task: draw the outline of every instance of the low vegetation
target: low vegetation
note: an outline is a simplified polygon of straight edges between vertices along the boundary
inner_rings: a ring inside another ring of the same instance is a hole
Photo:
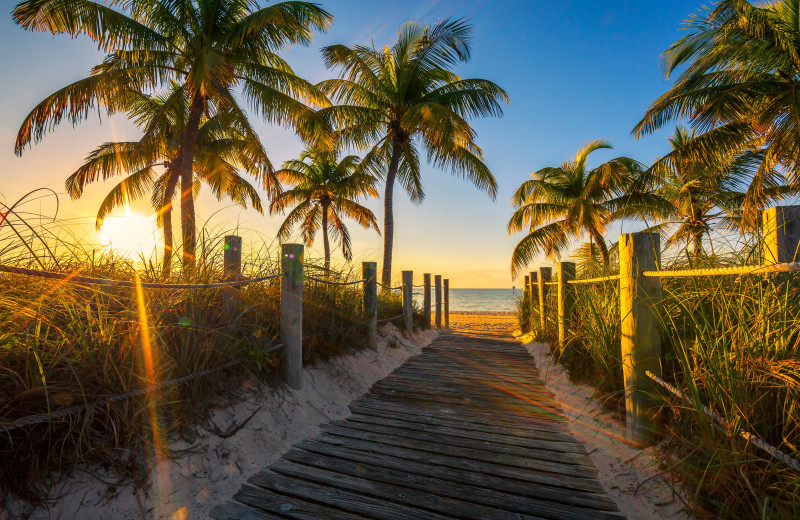
[[[663,279],[664,300],[661,312],[663,369],[665,378],[691,398],[687,403],[666,392],[658,392],[665,405],[667,424],[663,452],[665,468],[673,470],[693,499],[694,513],[701,518],[753,518],[790,519],[800,517],[800,474],[746,441],[736,433],[743,428],[794,457],[800,457],[800,327],[800,280],[795,274],[775,276],[731,276],[684,279]],[[624,412],[618,281],[574,286],[575,305],[568,321],[569,336],[564,348],[557,348],[554,295],[548,301],[545,331],[540,330],[537,308],[531,309],[530,332],[551,344],[554,357],[565,365],[573,379],[595,385],[598,397],[612,409]],[[700,267],[718,267],[745,264],[759,248],[746,242],[733,253],[700,258]],[[691,257],[683,256],[663,259],[663,268],[680,269],[698,266]],[[729,429],[719,427],[701,411],[704,404],[727,419]],[[613,262],[608,273],[616,274]]]
[[[0,298],[0,430],[0,488],[32,502],[44,498],[53,483],[74,470],[95,471],[100,467],[109,480],[146,480],[154,450],[167,450],[163,440],[178,437],[191,440],[213,407],[240,396],[240,390],[256,383],[278,384],[279,352],[264,352],[279,341],[280,279],[260,282],[235,289],[166,290],[97,286],[12,274],[0,274],[4,290]],[[331,286],[308,280],[304,287],[303,335],[315,336],[304,341],[304,363],[311,363],[365,346],[361,286]],[[49,230],[41,229],[21,242],[13,231],[21,228],[17,221],[0,235],[0,263],[102,278],[164,282],[162,270],[151,267],[137,272],[130,261],[110,253],[89,252],[66,240],[38,241]],[[203,233],[196,267],[189,275],[174,269],[166,283],[208,283],[222,280],[222,234],[210,239]],[[280,272],[277,244],[265,244],[243,260],[245,275],[258,278]],[[143,395],[94,407],[96,401],[229,364],[224,370],[180,384],[166,386]],[[335,281],[360,280],[360,270],[324,270],[321,261],[307,261],[306,272]],[[379,317],[394,317],[401,307],[400,295],[380,294]],[[6,429],[13,421],[52,412],[57,417],[22,427]],[[62,410],[79,407],[73,414],[57,416]]]

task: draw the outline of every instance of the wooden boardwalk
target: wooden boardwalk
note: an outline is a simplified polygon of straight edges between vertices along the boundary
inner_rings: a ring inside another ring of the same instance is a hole
[[[352,416],[326,425],[317,437],[297,444],[275,464],[251,478],[229,502],[216,508],[211,515],[217,520],[294,519],[371,519],[396,520],[483,519],[624,519],[596,479],[597,472],[582,446],[569,433],[558,404],[545,388],[525,347],[509,339],[490,334],[447,332],[376,385],[370,392],[351,405]]]

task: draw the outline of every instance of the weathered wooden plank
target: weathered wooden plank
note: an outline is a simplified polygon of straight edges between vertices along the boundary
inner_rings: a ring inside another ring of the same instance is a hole
[[[502,454],[520,458],[555,462],[569,465],[593,467],[590,460],[585,454],[577,454],[573,452],[557,451],[552,450],[547,447],[522,447],[514,445],[497,443],[486,440],[480,440],[428,432],[356,422],[357,421],[344,420],[346,421],[333,421],[329,424],[323,426],[323,431],[339,432],[341,427],[374,435],[379,434],[436,445],[441,444],[482,452]]]
[[[362,451],[352,447],[336,446],[311,440],[304,442],[285,456],[292,461],[292,453],[296,453],[298,449],[323,456],[339,458],[363,464],[368,464],[451,481],[455,485],[468,484],[534,498],[542,498],[566,504],[613,511],[617,509],[614,503],[605,493],[559,487],[550,483],[521,481],[515,478],[503,477],[424,462],[418,462],[407,457],[385,455],[370,451]]]
[[[467,396],[473,402],[477,401],[487,405],[498,403],[508,406],[529,407],[535,410],[543,408],[548,409],[554,407],[554,400],[548,397],[546,398],[524,389],[513,388],[503,385],[496,388],[474,389],[468,386],[456,385],[447,385],[447,389],[442,389],[431,386],[428,387],[408,384],[402,381],[393,381],[373,386],[370,391],[375,394],[382,393],[393,394],[407,392],[419,395],[438,398],[445,397],[463,401]]]
[[[323,433],[351,439],[366,440],[401,447],[406,447],[435,453],[439,453],[482,461],[487,461],[510,466],[526,468],[535,468],[542,471],[582,477],[594,477],[597,472],[594,466],[571,464],[566,461],[555,461],[521,457],[516,454],[501,453],[475,448],[470,448],[449,444],[446,439],[442,439],[438,442],[358,430],[332,425],[323,425]]]
[[[484,376],[471,378],[459,376],[455,377],[450,376],[444,377],[432,373],[411,376],[404,374],[395,374],[373,385],[372,389],[386,389],[398,387],[419,390],[451,393],[457,389],[469,389],[471,395],[483,395],[487,396],[510,395],[520,398],[523,396],[527,399],[541,399],[547,401],[554,401],[552,394],[532,384],[519,381],[499,382],[494,378]]]
[[[352,513],[377,520],[417,520],[421,519],[440,520],[451,520],[452,516],[445,516],[431,511],[392,502],[388,499],[379,499],[326,485],[319,484],[285,476],[267,471],[256,474],[247,481],[252,484],[281,494],[298,497],[310,502],[320,502],[346,512]],[[322,516],[318,518],[344,518],[336,515]]]
[[[360,439],[343,437],[322,433],[315,440],[336,446],[350,447],[365,451],[406,458],[419,462],[434,464],[503,477],[512,478],[523,481],[597,492],[602,492],[603,488],[596,480],[589,475],[572,475],[550,472],[536,465],[521,466],[517,465],[507,465],[489,460],[478,460],[452,453],[442,453],[436,450],[430,451]],[[299,447],[304,447],[302,442]]]
[[[479,520],[490,518],[497,520],[545,520],[546,517],[514,513],[510,511],[486,506],[472,502],[453,499],[441,493],[441,485],[421,492],[414,484],[416,477],[408,474],[404,478],[400,477],[401,486],[385,483],[388,472],[371,472],[365,467],[361,467],[365,476],[380,477],[367,479],[341,472],[330,471],[315,466],[303,465],[285,460],[281,460],[272,466],[271,470],[284,475],[350,491],[361,495],[374,497],[388,502],[410,506],[445,515],[449,518]]]
[[[210,517],[216,520],[284,520],[287,517],[270,514],[262,510],[245,505],[237,502],[229,501],[222,505],[217,506],[210,512]]]
[[[419,413],[411,413],[404,409],[382,407],[369,405],[359,401],[350,405],[350,409],[354,415],[362,419],[366,417],[373,417],[377,419],[396,420],[407,423],[411,427],[415,425],[448,428],[473,434],[491,433],[514,439],[539,439],[556,441],[562,444],[569,444],[576,445],[572,448],[580,453],[585,451],[584,446],[561,429],[544,430],[533,427],[529,428],[513,423],[491,423],[462,420],[456,416],[450,416]]]
[[[529,433],[533,436],[536,432],[545,433],[552,433],[555,438],[563,438],[566,443],[570,440],[575,443],[573,438],[566,433],[564,427],[560,423],[546,419],[526,417],[522,418],[513,417],[503,414],[482,414],[470,409],[455,409],[451,407],[419,405],[413,407],[409,407],[397,402],[373,399],[362,399],[350,406],[352,410],[354,406],[372,409],[377,412],[398,413],[402,415],[416,418],[449,421],[461,424],[474,425],[497,429],[508,429],[513,431]]]
[[[501,411],[495,404],[466,396],[461,399],[442,396],[430,396],[413,392],[400,390],[388,392],[369,392],[364,399],[370,399],[396,401],[406,401],[410,403],[434,403],[440,406],[445,405],[459,406],[463,407],[467,406],[474,407],[476,412],[480,412],[493,414],[508,413],[531,414],[552,420],[564,420],[563,411],[543,403],[538,405],[516,404],[506,404]]]
[[[379,426],[422,432],[439,435],[443,435],[518,447],[524,447],[585,455],[587,453],[583,445],[573,442],[563,442],[544,435],[539,438],[533,438],[526,436],[511,436],[498,427],[493,431],[474,431],[440,425],[420,424],[413,421],[368,415],[369,414],[353,414],[347,418],[347,422],[355,422]]]
[[[343,520],[365,520],[364,516],[353,514],[346,509],[340,510],[315,503],[314,499],[308,500],[287,494],[256,486],[244,485],[234,498],[242,503],[265,512],[278,514],[268,518],[291,518],[297,520],[315,520],[323,518],[335,518]]]
[[[408,488],[464,502],[486,505],[502,510],[526,514],[535,511],[538,517],[559,520],[563,518],[572,518],[578,520],[620,519],[621,515],[613,510],[601,511],[595,508],[586,508],[567,505],[546,499],[539,499],[508,493],[504,491],[490,490],[460,481],[456,487],[451,481],[441,479],[429,474],[425,475],[388,468],[382,465],[370,464],[371,460],[356,462],[296,450],[292,450],[285,458],[297,464],[313,467],[372,481]],[[283,461],[270,469],[283,474]],[[302,475],[304,470],[297,474],[295,467],[291,467],[286,474]],[[492,518],[500,518],[495,513]],[[406,495],[412,500],[414,496]]]

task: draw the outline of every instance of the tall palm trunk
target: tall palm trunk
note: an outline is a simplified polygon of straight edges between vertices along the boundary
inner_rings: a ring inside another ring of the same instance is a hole
[[[393,138],[392,154],[387,173],[384,197],[384,250],[382,272],[382,284],[388,288],[391,284],[393,238],[394,232],[393,205],[393,188],[398,169],[400,158],[402,151],[402,141],[398,138]]]
[[[195,95],[191,104],[181,150],[181,165],[180,170],[181,192],[181,215],[183,262],[185,268],[190,268],[194,266],[196,259],[196,222],[193,195],[193,161],[195,148],[199,130],[200,122],[203,112],[203,104],[202,99],[199,95]]]
[[[701,257],[703,249],[703,230],[695,230],[692,235],[693,239],[693,257],[695,264],[699,261]]]
[[[601,234],[593,229],[588,229],[590,236],[594,239],[597,244],[601,257],[603,267],[606,268],[609,266],[609,252],[604,240]]]
[[[324,265],[327,273],[330,267],[330,249],[328,233],[328,208],[329,204],[326,202],[322,202],[322,228],[324,251],[325,264]]]
[[[164,207],[160,209],[162,222],[164,239],[164,252],[162,270],[163,276],[166,278],[171,271],[171,262],[174,249],[172,219],[172,201],[174,197],[174,192],[179,178],[179,174],[172,172],[166,187],[164,197],[165,203]]]

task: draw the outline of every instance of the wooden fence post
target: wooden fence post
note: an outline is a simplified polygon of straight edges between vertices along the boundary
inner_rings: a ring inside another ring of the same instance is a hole
[[[241,237],[233,235],[224,236],[223,255],[223,279],[227,281],[235,281],[241,279],[241,247],[242,241]],[[224,287],[220,291],[221,295],[223,312],[228,321],[233,321],[237,315],[239,305],[238,290],[234,287]]]
[[[765,264],[796,262],[800,257],[800,252],[797,248],[800,244],[800,206],[777,206],[762,211],[764,241],[763,254]]]
[[[558,295],[558,307],[557,311],[558,321],[558,342],[559,348],[563,348],[566,341],[568,316],[571,311],[573,299],[573,288],[569,286],[568,281],[575,279],[576,270],[576,266],[574,262],[558,262],[557,267]]]
[[[281,291],[280,310],[281,326],[280,330],[281,340],[284,345],[282,352],[282,361],[284,378],[289,386],[298,390],[302,388],[302,364],[303,360],[302,331],[303,270],[303,256],[304,246],[300,244],[282,244],[282,251],[281,266],[283,274],[281,281]]]
[[[442,328],[442,275],[434,275],[435,295],[435,323],[438,330]]]
[[[413,333],[413,271],[402,271],[402,292],[403,306],[404,324],[406,329],[409,333]]]
[[[377,342],[377,262],[362,262],[362,278],[364,279],[363,288],[363,310],[367,323],[368,345],[372,350],[378,351]]]
[[[545,284],[550,281],[552,270],[550,267],[539,267],[539,304],[540,326],[540,339],[544,338],[546,323],[546,299],[550,288]]]
[[[449,330],[449,279],[443,279],[444,303],[444,327]]]
[[[530,282],[530,276],[525,274],[524,278],[524,282],[523,293],[522,298],[523,302],[528,301],[530,294],[531,283]]]
[[[643,443],[651,442],[657,439],[660,425],[657,415],[659,409],[655,384],[646,374],[646,370],[661,377],[661,345],[659,315],[662,299],[661,278],[641,276],[642,271],[659,269],[660,259],[660,235],[642,232],[620,235],[619,247],[621,335],[621,347],[625,392],[627,434],[632,441]]]
[[[530,287],[530,297],[529,304],[531,320],[530,327],[530,331],[534,330],[534,309],[538,309],[539,300],[538,273],[533,271],[529,273]]]
[[[423,276],[423,318],[423,329],[430,329],[432,321],[431,320],[431,274],[426,272]]]
[[[224,237],[223,256],[223,261],[224,265],[223,270],[225,280],[234,280],[241,277],[242,241],[241,237],[233,235],[228,235]]]

